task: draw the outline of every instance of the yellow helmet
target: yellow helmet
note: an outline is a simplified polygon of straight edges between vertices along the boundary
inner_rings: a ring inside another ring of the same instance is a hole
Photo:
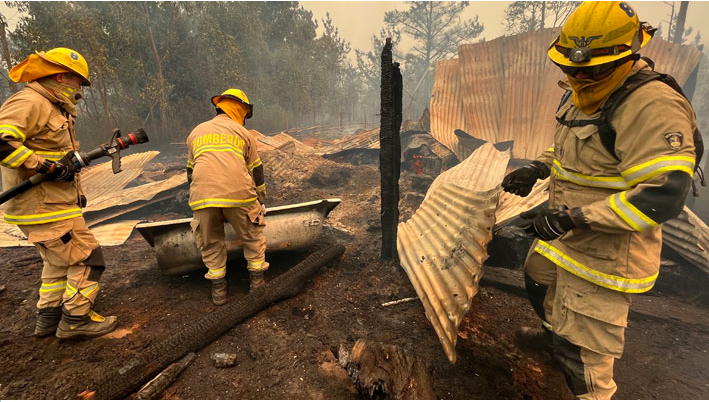
[[[51,63],[65,67],[83,78],[82,85],[87,86],[92,85],[88,78],[89,74],[88,64],[83,56],[74,50],[68,48],[58,47],[45,52],[36,52],[41,58]]]
[[[553,62],[560,66],[579,67],[590,67],[613,62],[622,59],[635,53],[645,46],[653,36],[656,30],[638,19],[636,12],[626,1],[585,1],[570,15],[564,24],[560,35],[554,41],[548,49],[548,55]]]
[[[230,88],[219,95],[212,97],[211,102],[216,106],[219,101],[223,98],[233,99],[247,107],[248,111],[245,117],[247,119],[252,117],[253,105],[249,103],[248,97],[246,95],[242,90],[234,88]]]

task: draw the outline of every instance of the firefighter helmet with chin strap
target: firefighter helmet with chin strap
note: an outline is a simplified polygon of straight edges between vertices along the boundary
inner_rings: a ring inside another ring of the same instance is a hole
[[[647,44],[657,30],[640,21],[635,11],[626,1],[586,1],[581,4],[568,18],[564,24],[561,32],[548,49],[548,55],[552,61],[563,69],[564,66],[578,68],[591,67],[616,62],[634,54]]]

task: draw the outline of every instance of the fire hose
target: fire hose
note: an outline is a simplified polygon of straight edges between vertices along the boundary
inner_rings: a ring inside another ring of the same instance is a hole
[[[74,164],[77,171],[85,167],[89,166],[92,161],[104,157],[108,157],[112,158],[112,169],[114,174],[121,173],[120,156],[120,151],[128,148],[132,145],[147,143],[149,140],[147,135],[143,129],[140,128],[122,138],[120,130],[114,130],[111,140],[107,143],[102,144],[98,147],[87,152],[70,151],[70,159]],[[41,183],[51,179],[51,174],[46,174],[38,173],[17,185],[0,194],[0,205],[11,199],[23,193],[29,189]]]

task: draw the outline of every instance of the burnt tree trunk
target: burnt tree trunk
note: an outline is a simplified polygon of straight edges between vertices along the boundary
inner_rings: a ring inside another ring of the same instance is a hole
[[[381,55],[381,104],[380,115],[381,119],[380,132],[380,165],[381,187],[382,259],[394,259],[397,254],[396,244],[398,217],[399,187],[398,183],[400,176],[400,141],[399,134],[402,118],[402,105],[403,85],[402,78],[399,68],[399,63],[392,63],[392,47],[391,38],[387,38],[386,43]]]
[[[673,42],[678,44],[682,44],[685,30],[685,24],[689,1],[682,1],[681,3],[679,12],[677,16],[677,20],[674,35]]]
[[[13,68],[6,33],[7,29],[7,25],[6,18],[0,13],[0,39],[2,46],[2,55],[7,67],[8,72]],[[18,87],[16,83],[12,80],[8,80],[9,89],[13,93],[18,92]]]

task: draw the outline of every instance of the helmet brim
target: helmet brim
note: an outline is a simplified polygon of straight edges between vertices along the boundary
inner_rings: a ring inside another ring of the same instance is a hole
[[[46,61],[52,64],[65,68],[69,70],[69,72],[73,73],[81,77],[82,81],[81,85],[84,86],[90,86],[92,85],[89,79],[80,73],[69,66],[66,65],[47,58],[43,53],[44,52],[36,52],[38,51],[34,52],[40,57]]]
[[[616,54],[604,56],[593,57],[589,61],[580,63],[572,61],[556,49],[555,44],[559,41],[559,37],[557,37],[550,46],[548,50],[548,56],[555,64],[574,67],[589,67],[617,61],[634,53],[630,50]],[[640,48],[642,48],[649,42],[652,37],[653,36],[644,29],[642,30],[643,38]]]

